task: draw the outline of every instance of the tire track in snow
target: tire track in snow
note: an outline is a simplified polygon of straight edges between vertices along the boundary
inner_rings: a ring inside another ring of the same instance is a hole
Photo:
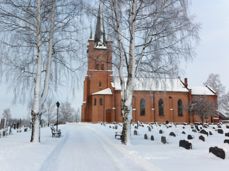
[[[99,139],[104,148],[107,152],[112,158],[112,159],[117,165],[117,166],[122,169],[119,169],[125,171],[125,170],[138,171],[158,171],[162,170],[158,168],[151,163],[140,156],[138,156],[135,152],[127,150],[124,146],[122,148],[122,145],[115,144],[108,139],[105,135],[100,133],[100,132],[95,129],[89,128],[101,139]],[[111,149],[112,149],[118,152],[123,156],[122,159],[124,160],[121,160],[114,157]],[[129,161],[129,165],[125,164],[124,166],[123,163],[127,163],[122,161],[125,160]]]
[[[56,162],[59,157],[59,155],[61,152],[63,148],[63,147],[67,140],[69,136],[68,132],[66,132],[60,141],[53,150],[48,156],[42,165],[40,169],[40,171],[54,171],[56,166]]]

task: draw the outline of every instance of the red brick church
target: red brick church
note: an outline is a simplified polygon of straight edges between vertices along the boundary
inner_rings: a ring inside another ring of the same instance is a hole
[[[121,109],[121,89],[119,79],[113,75],[112,68],[112,42],[106,40],[103,19],[103,15],[99,7],[95,34],[93,40],[92,35],[88,41],[87,51],[88,65],[87,75],[85,76],[84,85],[84,93],[81,114],[81,120],[84,122],[114,122],[112,121],[122,122]],[[176,122],[196,122],[201,120],[197,115],[191,115],[189,108],[194,98],[201,96],[205,96],[208,100],[212,102],[217,106],[217,95],[212,89],[207,86],[197,87],[189,87],[187,79],[181,80],[180,78],[174,79],[161,79],[150,78],[146,79],[137,79],[135,85],[133,96],[132,109],[133,121],[154,122],[163,122],[167,121]],[[212,121],[211,117],[208,121]]]

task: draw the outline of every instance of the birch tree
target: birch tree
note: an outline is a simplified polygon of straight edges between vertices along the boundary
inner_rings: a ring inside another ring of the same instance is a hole
[[[217,74],[211,73],[208,77],[206,81],[205,83],[204,81],[204,85],[210,86],[214,91],[216,91],[217,94],[220,98],[225,92],[225,88],[222,84],[220,78],[221,77]]]
[[[131,105],[135,79],[146,79],[146,77],[164,76],[164,77],[177,75],[179,70],[179,63],[181,59],[189,59],[193,54],[193,47],[195,42],[198,38],[198,24],[194,23],[192,17],[188,12],[188,2],[185,0],[131,0],[125,1],[110,0],[106,1],[103,1],[106,11],[107,26],[109,27],[110,35],[108,35],[113,41],[113,52],[115,57],[114,64],[116,67],[119,75],[121,87],[123,125],[122,138],[121,140],[123,144],[127,144],[130,136],[130,122],[132,118],[132,107]]]
[[[221,83],[220,76],[217,74],[212,73],[210,74],[209,75],[207,79],[204,83],[204,85],[206,85],[210,88],[217,93],[217,98],[218,108],[219,110],[228,111],[229,98],[228,97],[229,94],[227,92],[225,95],[225,86],[223,86],[222,81]]]
[[[72,1],[46,0],[48,1],[38,0],[24,0],[26,1],[3,0],[0,4],[0,22],[2,47],[3,51],[1,53],[1,64],[3,64],[6,78],[11,80],[16,95],[21,99],[28,99],[32,101],[32,108],[31,112],[32,122],[32,127],[31,142],[40,142],[39,121],[41,115],[41,111],[40,109],[49,95],[51,83],[55,82],[57,85],[59,77],[56,76],[63,71],[67,75],[66,70],[77,71],[69,64],[68,60],[72,62],[72,57],[75,52],[77,47],[76,41],[77,28],[75,24],[76,18],[79,14],[81,1],[76,2]],[[18,96],[20,91],[24,96]],[[58,73],[56,66],[59,66]]]

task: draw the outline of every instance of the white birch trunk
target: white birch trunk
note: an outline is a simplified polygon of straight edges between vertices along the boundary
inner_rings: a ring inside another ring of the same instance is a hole
[[[51,68],[53,53],[53,39],[54,35],[55,21],[56,5],[56,0],[52,0],[52,4],[51,19],[49,35],[48,48],[48,57],[46,65],[46,70],[44,84],[43,91],[41,95],[41,104],[42,106],[45,102],[48,95],[49,88],[49,84],[50,78]]]
[[[115,30],[117,34],[118,45],[120,61],[118,68],[119,77],[120,81],[121,89],[121,111],[123,119],[123,127],[121,141],[124,145],[125,144],[130,141],[126,141],[127,136],[126,123],[125,121],[127,116],[127,112],[125,104],[126,98],[126,82],[124,74],[125,62],[125,50],[123,46],[123,44],[120,27],[121,23],[120,22],[120,16],[118,16],[118,10],[119,8],[117,4],[117,0],[113,0],[112,3],[114,9],[113,9],[115,21]]]
[[[136,0],[132,0],[130,15],[129,24],[130,32],[129,51],[129,56],[128,75],[125,90],[123,90],[124,88],[124,86],[122,86],[122,90],[124,95],[124,114],[123,133],[123,138],[122,143],[127,144],[131,143],[130,142],[131,129],[132,111],[132,106],[133,88],[135,76],[135,42],[136,22]]]
[[[136,18],[135,20],[136,14],[136,0],[132,0],[132,3],[130,15],[130,32],[129,57],[129,62],[128,75],[126,89],[126,94],[125,92],[126,97],[125,106],[126,106],[128,111],[126,121],[127,131],[126,136],[126,143],[124,144],[128,144],[130,141],[131,129],[132,111],[132,105],[133,89],[135,74],[135,32]]]
[[[41,78],[41,13],[41,0],[37,0],[36,3],[37,7],[36,8],[36,50],[35,48],[36,60],[35,81],[34,92],[33,103],[31,115],[32,115],[32,127],[31,142],[40,142],[40,118],[39,114],[40,106],[40,96]]]

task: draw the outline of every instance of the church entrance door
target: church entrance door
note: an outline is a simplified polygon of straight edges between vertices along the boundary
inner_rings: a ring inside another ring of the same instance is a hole
[[[112,122],[112,110],[111,109],[107,109],[106,112],[106,122]]]

